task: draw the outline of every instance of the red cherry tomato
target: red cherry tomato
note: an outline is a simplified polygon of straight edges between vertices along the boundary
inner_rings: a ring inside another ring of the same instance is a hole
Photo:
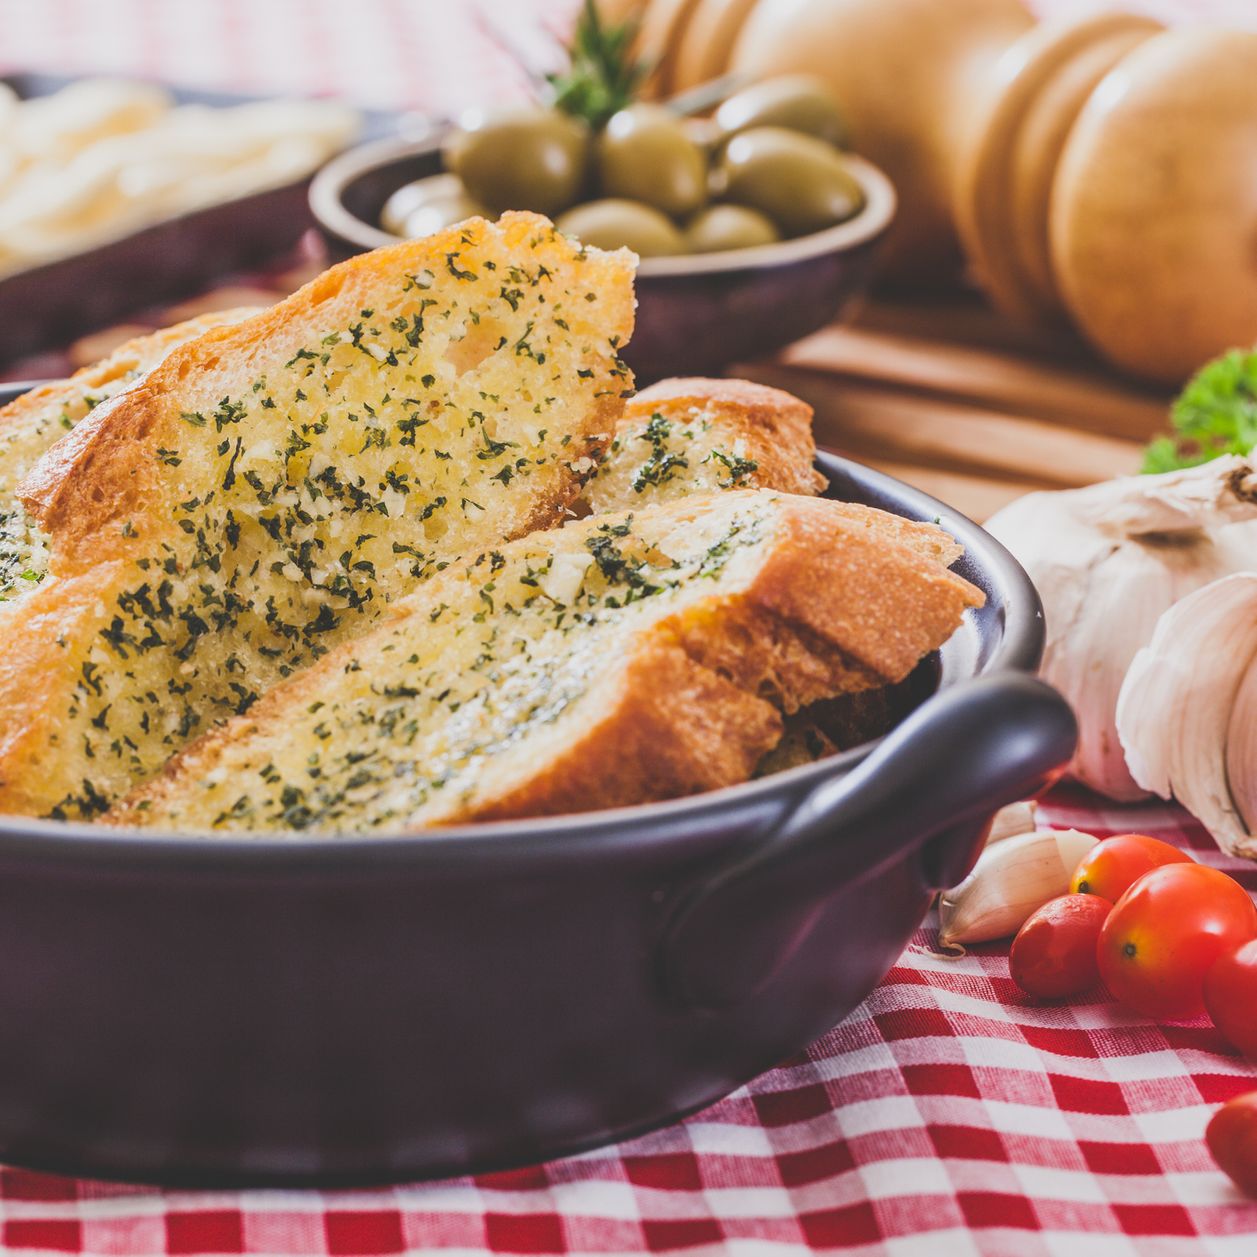
[[[1215,1113],[1206,1130],[1206,1141],[1211,1154],[1219,1166],[1242,1190],[1251,1195],[1257,1195],[1257,1090],[1233,1097]]]
[[[1031,914],[1014,939],[1010,953],[1010,972],[1013,979],[1027,994],[1044,999],[1058,999],[1085,991],[1098,983],[1097,944],[1100,931],[1113,905],[1096,895],[1070,894],[1051,900]]]
[[[1250,941],[1233,950],[1226,951],[1216,960],[1206,975],[1203,989],[1205,1006],[1216,1027],[1227,1040],[1246,1054],[1257,1056],[1257,941]]]
[[[1203,979],[1218,956],[1257,936],[1257,909],[1244,889],[1229,876],[1213,868],[1192,862],[1165,865],[1144,875],[1117,902],[1101,930],[1097,951],[1100,974],[1113,996],[1149,1018],[1170,1020],[1190,1018],[1203,1010]]]
[[[1100,842],[1083,857],[1074,873],[1070,888],[1072,893],[1095,894],[1114,903],[1142,876],[1156,867],[1172,863],[1191,862],[1193,858],[1179,848],[1146,835],[1131,833],[1114,836]]]

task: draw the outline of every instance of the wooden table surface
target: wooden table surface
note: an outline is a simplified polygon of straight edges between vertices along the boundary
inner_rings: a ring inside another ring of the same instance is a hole
[[[870,300],[850,323],[835,324],[792,346],[774,361],[735,365],[731,372],[791,391],[814,405],[817,443],[883,469],[931,493],[980,521],[1016,497],[1037,488],[1071,487],[1138,470],[1142,445],[1166,427],[1169,395],[1127,381],[1103,365],[1067,332],[1028,332],[1010,324],[976,296],[923,301]]]

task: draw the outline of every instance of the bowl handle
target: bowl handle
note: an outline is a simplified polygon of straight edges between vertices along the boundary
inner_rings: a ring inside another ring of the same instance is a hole
[[[959,882],[976,857],[977,839],[997,808],[1040,791],[1073,755],[1077,725],[1065,700],[1046,684],[1020,673],[1002,673],[950,688],[921,706],[848,775],[825,780],[809,792],[770,838],[737,860],[718,869],[683,897],[666,930],[662,954],[664,983],[670,995],[693,1007],[723,1007],[754,994],[799,946],[831,891],[875,876],[880,868],[916,853],[925,889],[941,890]]]

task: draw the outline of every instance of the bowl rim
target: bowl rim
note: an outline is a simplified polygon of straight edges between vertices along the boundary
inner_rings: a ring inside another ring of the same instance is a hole
[[[0,856],[36,861],[159,865],[184,862],[235,872],[272,867],[361,871],[421,860],[439,866],[493,858],[499,853],[546,858],[612,845],[646,846],[674,841],[679,832],[700,833],[727,808],[790,807],[822,783],[859,765],[885,738],[878,738],[818,761],[695,795],[611,809],[546,817],[469,823],[402,834],[319,836],[299,833],[217,836],[107,827],[87,822],[0,815]],[[931,496],[883,472],[820,449],[815,462],[831,484],[892,500],[897,512],[935,520],[964,546],[966,559],[995,587],[1005,592],[999,642],[988,659],[958,683],[1003,671],[1035,672],[1044,642],[1041,604],[1030,578],[1006,549],[981,526]],[[9,401],[37,383],[0,385],[0,403]]]
[[[853,218],[818,232],[770,244],[719,252],[639,259],[636,273],[640,279],[693,277],[769,269],[805,263],[830,254],[854,249],[875,239],[889,228],[897,209],[897,194],[889,178],[875,164],[854,153],[843,153],[843,159],[865,195],[865,204]],[[402,239],[361,219],[344,205],[344,188],[367,173],[404,160],[436,152],[441,146],[441,133],[418,139],[386,139],[369,142],[349,149],[329,160],[314,176],[308,191],[310,210],[321,228],[338,238],[367,250],[399,244]]]

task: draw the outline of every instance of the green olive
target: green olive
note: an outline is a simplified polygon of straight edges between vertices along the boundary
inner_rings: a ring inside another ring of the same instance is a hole
[[[527,108],[468,116],[447,142],[442,156],[448,169],[460,176],[470,196],[497,212],[509,209],[526,209],[553,216],[574,203],[580,194],[586,173],[590,142],[588,128],[577,119],[553,110]]]
[[[412,238],[419,235],[425,235],[466,218],[477,215],[492,216],[485,208],[468,196],[461,180],[454,174],[445,173],[427,177],[405,185],[391,195],[381,211],[381,226],[396,235]],[[435,223],[422,231],[415,228],[429,222]],[[438,206],[440,211],[430,214]]]
[[[700,211],[688,224],[685,235],[688,250],[697,253],[722,252],[773,243],[780,240],[780,233],[774,223],[765,215],[755,210],[738,205],[713,205]]]
[[[644,202],[674,217],[689,214],[706,201],[708,167],[704,152],[688,134],[681,120],[659,106],[639,103],[614,114],[597,141],[597,161],[601,192],[608,197],[626,198]]]
[[[724,101],[715,114],[715,120],[725,136],[732,136],[755,127],[774,126],[809,134],[838,147],[849,147],[849,128],[839,105],[825,80],[813,75],[791,74],[767,79],[735,94]]]
[[[736,135],[725,148],[720,171],[724,183],[723,194],[728,200],[767,213],[789,236],[806,235],[851,218],[864,206],[864,196],[860,183],[852,176],[839,153],[833,147],[813,137],[775,127],[761,127]]]
[[[625,199],[609,198],[586,203],[569,210],[557,220],[556,227],[562,232],[575,237],[585,244],[604,249],[627,247],[642,257],[677,255],[686,252],[686,241],[671,220],[650,205]]]

